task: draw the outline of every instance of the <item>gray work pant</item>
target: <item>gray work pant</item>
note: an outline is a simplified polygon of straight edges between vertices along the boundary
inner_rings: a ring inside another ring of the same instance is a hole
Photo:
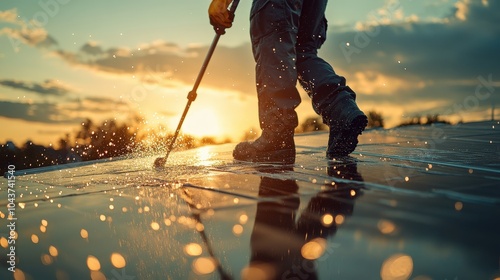
[[[311,98],[314,110],[323,117],[323,121],[328,125],[332,118],[332,107],[339,92],[344,91],[355,97],[355,93],[346,86],[344,78],[336,74],[331,65],[316,55],[317,51],[325,41],[326,37],[327,22],[324,14],[328,0],[253,0],[250,18],[250,29],[253,53],[256,64],[256,82],[258,97],[260,127],[264,129],[275,131],[292,130],[299,124],[295,109],[301,102],[300,96],[296,86],[298,80]]]

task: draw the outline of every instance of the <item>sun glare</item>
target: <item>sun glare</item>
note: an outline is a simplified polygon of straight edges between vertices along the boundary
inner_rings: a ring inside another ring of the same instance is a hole
[[[206,108],[199,110],[190,110],[189,115],[185,120],[182,129],[184,133],[197,137],[212,136],[219,137],[223,133],[222,128],[220,124],[220,115],[210,108]],[[180,120],[180,116],[177,118],[177,122]],[[177,123],[174,125],[177,126]]]

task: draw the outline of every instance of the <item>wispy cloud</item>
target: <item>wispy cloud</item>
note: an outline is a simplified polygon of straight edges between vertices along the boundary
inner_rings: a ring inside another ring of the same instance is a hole
[[[408,107],[408,114],[417,114],[428,103],[439,101],[439,106],[434,107],[434,113],[450,112],[449,108],[454,108],[457,104],[463,108],[463,102],[474,96],[477,88],[483,86],[477,77],[491,77],[488,87],[491,93],[499,85],[500,73],[497,63],[500,59],[500,53],[496,50],[500,43],[500,27],[493,22],[500,22],[500,2],[487,2],[479,0],[460,1],[460,8],[454,8],[447,17],[437,21],[409,21],[403,20],[390,22],[381,21],[377,24],[372,24],[370,28],[340,33],[330,32],[327,43],[322,50],[322,54],[330,61],[334,61],[334,67],[347,77],[350,85],[361,95],[360,100],[370,101],[375,105],[383,101],[400,104],[414,104]],[[499,95],[490,94],[488,101],[482,99],[476,108],[486,110],[494,99],[496,104],[500,103]],[[450,113],[460,113],[458,109]]]
[[[95,97],[86,97],[57,103],[41,102],[26,102],[0,101],[0,116],[8,118],[48,124],[77,124],[89,116],[114,117],[118,115],[126,116],[133,113],[128,104],[122,101],[109,98]]]
[[[82,118],[76,118],[65,115],[61,115],[59,105],[47,103],[25,103],[6,101],[0,101],[0,116],[8,118],[17,119],[33,122],[43,123],[50,124],[75,124],[80,122]]]
[[[208,50],[208,46],[195,46],[182,49],[175,44],[167,42],[155,42],[143,45],[133,49],[125,48],[115,48],[103,49],[97,42],[88,42],[80,48],[78,52],[70,52],[62,50],[54,51],[54,54],[74,66],[83,67],[98,73],[124,75],[133,75],[139,78],[144,82],[159,84],[167,86],[181,82],[188,84],[193,82],[203,62],[204,57]],[[222,46],[218,47],[206,74],[203,84],[207,86],[253,93],[255,89],[253,74],[254,65],[250,45],[244,45],[232,48]]]
[[[25,22],[19,19],[17,11],[17,9],[9,9],[11,10],[0,11],[0,22],[12,23],[12,24],[20,26],[24,26],[25,24]]]
[[[500,25],[493,24],[500,21],[500,2],[483,0],[460,0],[446,17],[431,20],[405,14],[404,2],[390,0],[385,6],[373,11],[366,22],[358,23],[357,28],[352,30],[330,26],[327,41],[319,53],[332,64],[339,74],[347,77],[349,83],[360,96],[360,101],[375,104],[382,101],[398,104],[402,102],[418,104],[418,106],[407,106],[409,113],[417,113],[422,108],[431,109],[429,104],[434,104],[436,111],[459,103],[475,92],[479,76],[487,77],[491,76],[495,85],[500,77],[500,72],[496,62],[500,60],[500,54],[497,49],[500,44]],[[81,67],[98,74],[134,76],[143,82],[165,86],[177,86],[181,84],[193,84],[209,46],[194,46],[183,48],[171,42],[157,41],[134,47],[117,47],[105,48],[97,42],[88,42],[75,52],[62,49],[52,50],[53,54],[75,67]],[[235,47],[218,46],[203,81],[203,85],[215,88],[236,90],[244,93],[255,94],[254,65],[250,43]],[[14,11],[0,17],[21,27],[23,23],[15,23]],[[491,95],[491,99],[499,99],[498,95]],[[43,32],[39,30],[40,38],[44,38]],[[480,106],[489,106],[486,102]],[[45,38],[51,37],[46,33]]]
[[[10,80],[0,80],[0,85],[4,86],[36,93],[41,95],[64,96],[70,92],[75,90],[70,86],[65,84],[60,81],[51,79],[45,81],[41,83],[20,81],[16,80]]]
[[[37,22],[33,20],[29,21],[19,18],[18,14],[16,9],[10,9],[12,10],[0,11],[0,22],[10,24],[10,27],[3,27],[0,31],[0,35],[7,36],[10,40],[13,48],[17,51],[20,44],[22,43],[33,47],[50,48],[58,45],[57,41],[53,37],[49,35],[46,29]]]
[[[83,119],[89,116],[109,117],[115,115],[128,115],[133,113],[128,103],[120,99],[116,99],[97,95],[91,96],[84,96],[76,89],[72,86],[58,80],[49,79],[41,83],[15,80],[0,80],[0,85],[12,88],[34,93],[39,97],[44,97],[51,96],[56,98],[49,102],[42,98],[27,98],[19,101],[5,100],[0,100],[0,116],[2,117],[49,124],[77,124]]]

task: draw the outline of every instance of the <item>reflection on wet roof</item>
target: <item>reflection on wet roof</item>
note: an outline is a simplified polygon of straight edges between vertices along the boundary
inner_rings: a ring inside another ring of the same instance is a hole
[[[500,214],[500,125],[497,121],[465,124],[409,127],[390,130],[372,130],[364,133],[356,150],[350,157],[329,161],[324,158],[327,133],[296,135],[297,159],[294,166],[261,165],[233,162],[231,155],[234,144],[206,147],[171,154],[166,169],[152,170],[154,156],[82,163],[16,172],[15,212],[8,212],[7,180],[2,178],[0,219],[6,224],[15,221],[15,230],[4,227],[0,231],[1,258],[5,268],[0,271],[0,279],[333,279],[500,279],[500,251],[498,218]],[[12,246],[15,246],[15,274],[8,270]]]

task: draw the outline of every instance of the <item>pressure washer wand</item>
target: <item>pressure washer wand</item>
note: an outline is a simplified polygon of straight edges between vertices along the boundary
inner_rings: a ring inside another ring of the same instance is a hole
[[[169,155],[173,148],[175,142],[181,129],[183,123],[192,102],[196,99],[197,95],[197,90],[200,84],[212,56],[214,52],[221,35],[225,33],[224,30],[219,30],[216,34],[212,42],[204,61],[196,80],[194,85],[192,89],[189,93],[187,97],[188,101],[185,108],[173,137],[170,142],[167,151],[166,156],[157,158],[154,163],[154,167],[163,167],[168,159]],[[234,16],[235,11],[239,3],[239,0],[233,0],[233,1],[229,10],[230,15]]]

